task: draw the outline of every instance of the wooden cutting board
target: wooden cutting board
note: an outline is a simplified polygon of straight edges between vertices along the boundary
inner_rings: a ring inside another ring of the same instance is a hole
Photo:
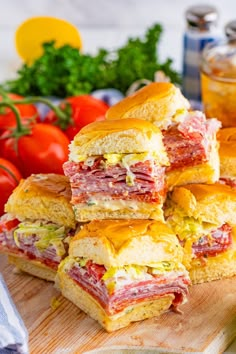
[[[62,297],[54,287],[52,283],[37,279],[25,274],[17,274],[13,272],[13,266],[7,264],[6,257],[0,255],[0,269],[7,284],[13,299],[24,321],[29,333],[30,353],[35,354],[108,353],[132,353],[132,349],[136,349],[138,353],[159,353],[199,353],[215,354],[223,352],[236,336],[236,277],[207,284],[197,285],[190,288],[189,302],[182,306],[183,314],[168,312],[157,318],[135,323],[127,328],[108,334],[93,320],[87,316],[74,305]],[[59,302],[59,306],[55,309],[51,306],[52,300],[56,298]]]

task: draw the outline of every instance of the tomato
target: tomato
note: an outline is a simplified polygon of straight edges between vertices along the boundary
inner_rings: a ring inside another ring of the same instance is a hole
[[[17,225],[21,222],[17,219],[4,220],[2,217],[0,220],[0,233],[3,232],[7,232],[11,230],[17,226]]]
[[[17,186],[19,182],[22,177],[20,173],[16,167],[10,162],[5,159],[1,158],[0,159],[0,215],[2,215],[4,211],[4,206],[15,187]]]
[[[22,173],[23,177],[27,177],[33,173],[52,173],[63,174],[62,164],[68,159],[68,147],[69,141],[65,134],[57,127],[43,123],[38,123],[33,125],[28,133],[19,137],[9,137],[10,131],[5,131],[0,138],[0,150],[3,157],[9,160],[17,166]]]
[[[102,101],[89,95],[80,95],[82,96],[77,96],[66,98],[65,102],[69,103],[71,111],[70,114],[70,120],[67,125],[63,130],[71,141],[81,128],[82,128],[86,125],[92,122],[105,119],[105,114],[109,106]],[[46,123],[55,124],[61,126],[61,122],[53,111],[49,111],[45,118],[44,122]],[[61,109],[66,109],[66,106],[63,102],[60,106]]]
[[[19,111],[22,121],[24,122],[31,119],[39,120],[39,117],[37,109],[33,104],[16,104],[15,106]],[[0,113],[0,131],[5,130],[11,127],[15,127],[16,125],[16,121],[15,116],[11,109],[7,107],[5,107],[1,110],[6,113]],[[6,95],[12,100],[18,100],[23,99],[23,97],[16,94],[10,93]],[[2,96],[0,96],[0,101],[2,101]]]
[[[91,261],[88,261],[85,267],[89,275],[90,276],[98,281],[102,278],[106,271],[105,267],[102,265],[96,264]]]

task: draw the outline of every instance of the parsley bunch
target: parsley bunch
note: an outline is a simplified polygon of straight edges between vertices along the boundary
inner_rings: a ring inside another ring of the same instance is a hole
[[[2,87],[5,91],[17,93],[24,96],[50,96],[65,97],[83,94],[87,94],[97,89],[110,88],[116,88],[125,94],[127,90],[134,81],[142,79],[154,80],[154,75],[156,71],[161,70],[168,76],[173,83],[180,83],[180,76],[172,67],[172,60],[168,59],[163,63],[161,63],[158,55],[158,45],[162,31],[162,25],[156,24],[147,30],[143,39],[137,38],[130,38],[124,46],[113,52],[109,52],[104,49],[100,49],[96,55],[83,54],[78,49],[74,48],[69,45],[65,45],[59,48],[55,48],[53,41],[43,44],[44,54],[30,65],[25,64],[17,71],[18,77],[14,80],[5,82]]]

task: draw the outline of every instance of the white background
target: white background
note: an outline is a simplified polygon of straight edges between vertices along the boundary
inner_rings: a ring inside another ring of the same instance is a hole
[[[76,0],[0,0],[0,80],[9,78],[19,65],[20,60],[16,53],[14,45],[14,34],[17,27],[23,21],[32,16],[46,15],[59,17],[68,20],[78,27],[82,35],[84,52],[95,53],[99,47],[110,49],[118,47],[125,43],[127,37],[142,35],[148,27],[157,22],[161,23],[165,29],[161,39],[160,50],[160,56],[162,60],[169,56],[174,59],[175,68],[181,71],[182,63],[182,38],[185,27],[185,19],[184,14],[186,9],[191,5],[200,3],[192,0]],[[205,3],[214,5],[219,11],[219,29],[223,34],[223,27],[229,21],[236,18],[236,0],[215,0],[209,2],[205,1]]]
[[[223,33],[224,26],[227,22],[236,18],[236,0],[230,0],[199,1],[187,0],[73,0],[0,0],[0,81],[13,76],[16,69],[20,64],[20,60],[17,55],[14,45],[14,34],[16,29],[23,21],[32,16],[41,16],[45,15],[58,17],[69,21],[78,27],[81,33],[83,41],[83,52],[95,53],[101,47],[111,49],[118,47],[124,44],[129,36],[138,36],[143,34],[148,27],[157,22],[163,25],[164,31],[159,50],[161,59],[168,57],[173,58],[175,68],[181,71],[182,63],[182,39],[185,28],[185,19],[184,14],[186,9],[191,5],[205,3],[209,5],[213,5],[219,10],[219,31]],[[236,342],[227,352],[228,353],[236,353]]]

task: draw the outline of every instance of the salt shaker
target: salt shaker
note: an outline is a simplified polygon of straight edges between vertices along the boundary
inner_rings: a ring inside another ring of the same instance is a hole
[[[188,99],[196,101],[201,101],[200,67],[201,55],[202,51],[207,43],[214,41],[219,38],[219,33],[217,29],[218,13],[215,7],[206,5],[198,5],[189,7],[185,14],[187,25],[184,35],[183,71],[183,93]]]

